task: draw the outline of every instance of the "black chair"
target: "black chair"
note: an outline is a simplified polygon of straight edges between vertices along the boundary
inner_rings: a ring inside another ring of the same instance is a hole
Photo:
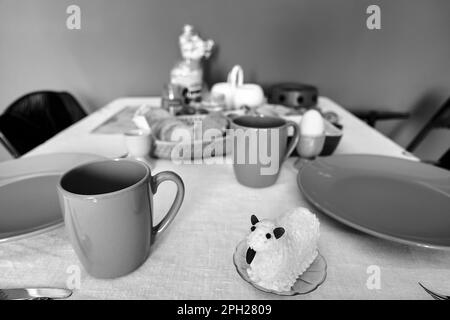
[[[414,138],[408,145],[406,148],[408,151],[413,152],[423,141],[430,132],[435,129],[450,129],[450,98],[448,98],[444,104],[440,107],[432,117],[418,133]]]
[[[444,169],[449,170],[450,170],[450,147],[445,154],[441,157],[435,165],[436,165]]]
[[[49,139],[59,132],[81,119],[87,115],[85,111],[74,97],[70,93],[64,92],[40,91],[27,94],[18,99],[11,104],[0,117],[0,141],[11,154],[15,157],[19,157]]]
[[[410,114],[407,112],[402,112],[383,110],[348,110],[372,127],[375,127],[378,121],[387,120],[400,120],[410,118]]]
[[[2,133],[0,130],[0,143],[12,157],[16,158],[20,157],[20,154],[18,152],[10,143]]]
[[[414,152],[417,148],[425,139],[432,130],[437,129],[450,129],[450,98],[448,98],[444,104],[440,107],[432,117],[418,133],[406,148],[409,152]],[[428,162],[445,169],[450,170],[450,147],[437,162]],[[449,143],[449,148],[450,146],[450,140]]]
[[[450,129],[450,98],[448,98],[444,104],[439,108],[434,113],[428,121],[424,124],[420,130],[415,132],[412,136],[413,138],[406,145],[406,149],[410,152],[414,152],[432,130],[441,128]],[[372,110],[366,111],[361,111],[349,110],[355,115],[366,122],[374,128],[378,121],[383,120],[406,119],[410,117],[409,113],[390,111],[376,111]],[[437,161],[423,161],[443,168],[449,170],[450,170],[450,149],[445,152],[445,154]],[[418,123],[414,123],[415,127]],[[449,146],[450,148],[450,141]]]

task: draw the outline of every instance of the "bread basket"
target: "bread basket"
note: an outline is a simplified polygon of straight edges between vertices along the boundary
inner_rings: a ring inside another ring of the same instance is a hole
[[[212,156],[216,157],[225,155],[230,153],[231,149],[227,141],[230,137],[224,134],[223,136],[214,138],[211,140],[194,140],[187,142],[173,142],[156,139],[152,154],[152,156],[163,159],[182,160],[190,160],[207,158]],[[203,121],[207,115],[184,115],[182,116],[177,116],[177,119],[190,126],[199,121]]]

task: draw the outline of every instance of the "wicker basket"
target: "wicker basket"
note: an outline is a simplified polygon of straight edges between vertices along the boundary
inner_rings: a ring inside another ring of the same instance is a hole
[[[211,140],[194,140],[191,142],[186,143],[165,141],[156,139],[152,154],[154,157],[166,159],[190,160],[206,158],[212,156],[217,157],[226,155],[230,153],[229,143],[226,142],[231,138],[225,135],[224,136],[215,138]],[[190,126],[199,121],[203,121],[206,115],[187,115],[185,116],[178,116],[177,119]]]

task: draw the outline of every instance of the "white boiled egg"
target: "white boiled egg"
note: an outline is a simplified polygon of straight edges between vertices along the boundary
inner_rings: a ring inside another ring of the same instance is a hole
[[[300,124],[300,129],[301,135],[310,136],[316,136],[323,135],[325,131],[325,127],[324,120],[321,114],[317,110],[311,109],[304,113],[301,119]]]

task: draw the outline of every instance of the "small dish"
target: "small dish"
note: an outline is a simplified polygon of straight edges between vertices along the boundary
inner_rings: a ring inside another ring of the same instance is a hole
[[[233,261],[239,275],[247,282],[257,289],[264,292],[284,296],[291,296],[307,294],[315,290],[325,281],[327,274],[327,264],[325,259],[319,252],[317,257],[307,270],[296,280],[290,291],[279,292],[267,289],[260,286],[251,281],[247,273],[247,269],[249,266],[246,261],[246,251],[247,249],[246,240],[242,240],[237,246],[233,256]]]
[[[342,128],[339,128],[335,125],[328,121],[325,121],[325,128],[326,136],[323,148],[321,154],[320,152],[320,156],[328,156],[332,154],[333,154],[340,142],[343,134],[343,132]]]

